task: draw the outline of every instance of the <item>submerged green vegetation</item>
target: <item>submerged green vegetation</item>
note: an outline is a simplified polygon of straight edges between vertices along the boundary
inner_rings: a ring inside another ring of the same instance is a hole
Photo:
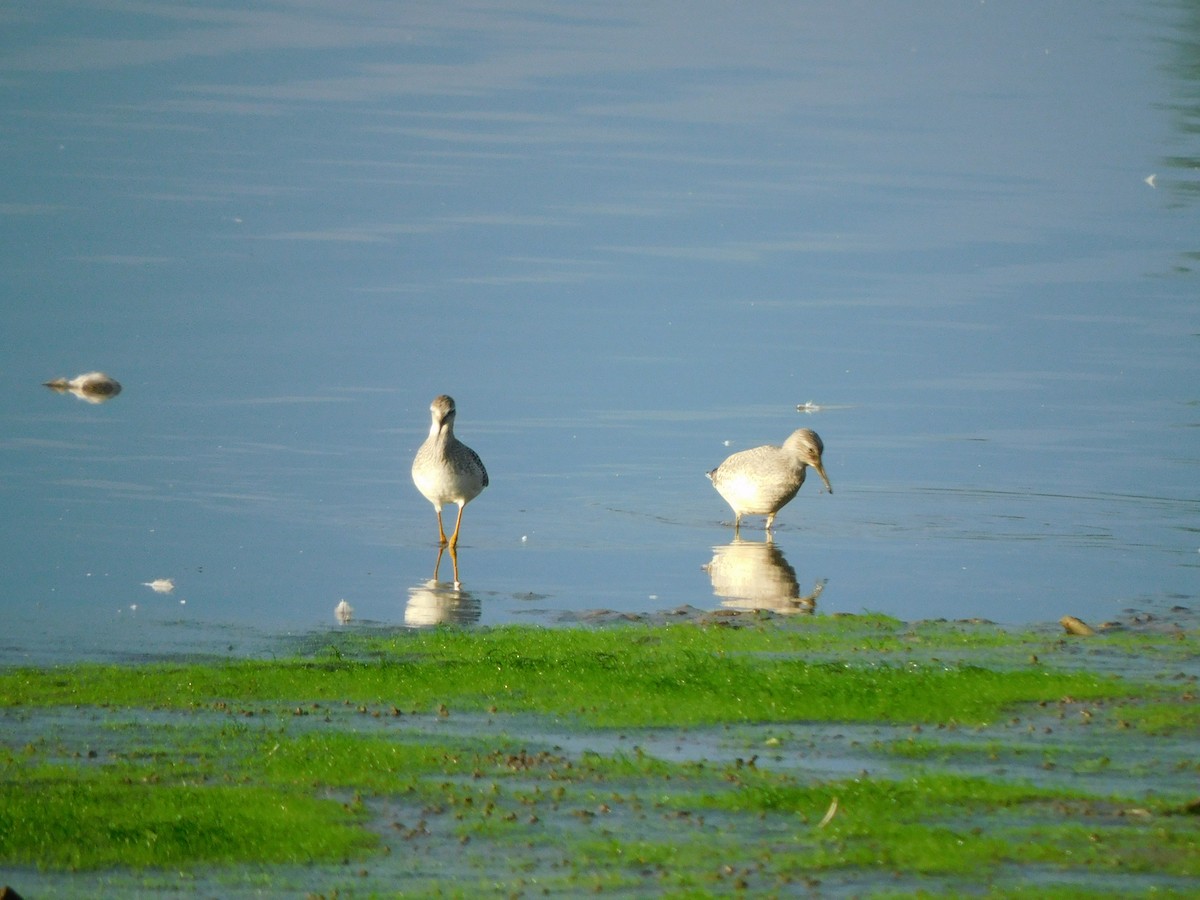
[[[748,888],[769,892],[838,879],[882,893],[919,885],[932,892],[1035,882],[1041,894],[1090,893],[1119,875],[1121,893],[1191,891],[1200,886],[1200,817],[1196,813],[1200,723],[1194,677],[1179,669],[1200,656],[1196,632],[1066,640],[1055,634],[946,623],[909,626],[882,617],[808,618],[800,622],[743,617],[740,627],[688,624],[559,630],[516,627],[352,635],[285,659],[0,670],[0,866],[16,889],[30,883],[86,894],[101,878],[110,890],[206,878],[228,887],[265,884],[283,890],[362,894],[613,889],[700,892]]]
[[[558,631],[511,627],[480,631],[445,630],[366,639],[303,658],[196,664],[159,663],[129,667],[94,665],[0,673],[0,702],[7,706],[60,704],[189,708],[212,704],[334,700],[393,704],[405,711],[450,704],[460,711],[537,712],[602,727],[695,726],[734,722],[847,721],[985,723],[1018,703],[1054,700],[1067,695],[1083,699],[1155,694],[1147,685],[1084,671],[1048,667],[1037,660],[998,657],[992,667],[948,658],[921,658],[941,635],[950,654],[977,647],[1013,648],[996,628],[906,632],[890,619],[814,620],[810,629],[665,627]]]

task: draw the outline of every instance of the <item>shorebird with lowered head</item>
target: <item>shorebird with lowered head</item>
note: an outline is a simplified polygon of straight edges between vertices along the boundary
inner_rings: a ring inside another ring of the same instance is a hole
[[[831,494],[832,490],[822,462],[823,444],[819,436],[810,428],[795,430],[781,446],[766,445],[734,453],[707,475],[718,492],[735,512],[734,528],[737,533],[743,515],[765,515],[768,536],[778,511],[795,497],[805,480],[807,466],[814,467]]]

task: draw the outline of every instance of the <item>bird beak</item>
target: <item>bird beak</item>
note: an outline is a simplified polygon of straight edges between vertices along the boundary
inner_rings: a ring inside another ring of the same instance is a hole
[[[819,457],[812,464],[822,479],[829,493],[833,493],[832,488],[823,466],[822,462]]]

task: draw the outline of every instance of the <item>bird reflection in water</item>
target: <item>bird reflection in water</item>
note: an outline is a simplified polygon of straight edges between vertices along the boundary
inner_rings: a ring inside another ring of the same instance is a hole
[[[762,609],[784,614],[810,614],[814,612],[817,600],[824,587],[824,581],[818,582],[809,594],[802,596],[795,570],[787,561],[781,550],[772,542],[753,542],[736,538],[731,544],[713,547],[713,560],[703,567],[709,574],[715,595],[721,598],[723,606],[741,609]]]
[[[90,403],[97,404],[105,402],[121,393],[121,385],[114,379],[101,372],[89,372],[70,379],[61,378],[43,383],[47,387],[59,393],[70,393],[78,398]]]
[[[409,589],[409,597],[405,611],[405,624],[410,627],[418,627],[445,624],[473,624],[481,618],[481,602],[469,592],[463,590],[459,578],[457,553],[454,547],[440,547],[432,578]],[[439,581],[439,572],[442,559],[448,548],[454,572],[454,582]]]

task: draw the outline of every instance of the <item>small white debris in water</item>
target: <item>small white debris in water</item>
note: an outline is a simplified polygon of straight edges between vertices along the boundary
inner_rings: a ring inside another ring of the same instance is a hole
[[[144,582],[143,585],[149,587],[157,593],[167,594],[171,593],[176,588],[172,578],[160,578],[150,582]]]
[[[186,599],[180,599],[179,603],[181,604],[179,605],[186,605],[187,602]]]
[[[528,536],[526,535],[522,535],[521,540],[522,544],[528,541]]]
[[[335,617],[340,624],[345,624],[352,620],[354,611],[351,605],[343,598],[339,602],[335,608]]]
[[[1156,188],[1156,173],[1150,175],[1143,181],[1152,188]]]
[[[59,378],[43,383],[47,387],[59,393],[70,393],[81,399],[94,404],[101,403],[119,394],[122,388],[118,382],[102,372],[88,372],[71,379]]]
[[[731,446],[732,442],[732,441],[727,439],[723,441],[723,446],[727,447]]]
[[[834,797],[823,818],[818,824],[817,828],[822,828],[826,827],[836,814],[838,809],[838,799]]]
[[[130,604],[129,609],[134,612],[136,612],[138,608],[138,604]]]
[[[658,599],[658,595],[654,594],[648,595],[648,599],[652,601],[657,601]]]

